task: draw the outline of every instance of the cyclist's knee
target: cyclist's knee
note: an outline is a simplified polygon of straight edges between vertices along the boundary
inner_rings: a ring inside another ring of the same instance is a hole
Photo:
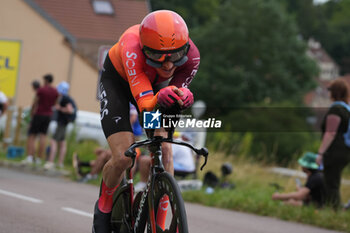
[[[132,160],[124,155],[124,150],[123,152],[119,151],[119,152],[114,153],[109,161],[110,164],[114,167],[119,167],[125,169],[130,166],[131,166],[132,162]]]
[[[108,163],[113,166],[115,167],[124,168],[124,169],[131,165],[131,159],[125,156],[124,153],[133,142],[133,134],[130,132],[120,132],[109,136],[107,140],[111,148],[111,157]]]

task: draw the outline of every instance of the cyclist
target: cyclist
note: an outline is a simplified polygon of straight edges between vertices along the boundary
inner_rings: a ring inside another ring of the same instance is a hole
[[[105,61],[99,86],[100,96],[100,105],[101,123],[112,153],[112,157],[103,168],[99,199],[95,204],[93,224],[93,232],[99,233],[110,232],[110,222],[113,194],[121,181],[125,171],[131,164],[131,159],[124,156],[124,152],[134,141],[132,130],[129,118],[129,101],[138,107],[139,112],[152,110],[157,103],[164,107],[172,107],[176,102],[184,109],[190,107],[193,103],[193,95],[188,87],[198,70],[200,59],[199,51],[188,35],[187,25],[181,17],[173,11],[163,10],[152,12],[145,17],[140,25],[135,25],[126,30],[115,45],[109,51]],[[166,170],[173,175],[173,164],[170,144],[163,143],[163,162]],[[155,132],[155,135],[166,136],[166,132],[162,129]]]

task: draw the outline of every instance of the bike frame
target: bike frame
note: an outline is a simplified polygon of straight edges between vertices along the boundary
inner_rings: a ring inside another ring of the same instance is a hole
[[[132,158],[132,164],[126,171],[126,184],[119,188],[117,194],[116,201],[122,193],[127,192],[129,193],[129,213],[125,213],[126,218],[124,223],[128,228],[129,232],[139,232],[140,220],[144,218],[145,212],[145,203],[147,200],[148,208],[148,215],[150,220],[152,232],[156,233],[156,227],[154,203],[154,198],[152,190],[154,190],[154,186],[156,175],[161,173],[166,172],[163,165],[162,160],[162,148],[161,143],[165,142],[177,144],[189,147],[199,155],[203,155],[205,157],[205,161],[201,167],[201,171],[207,162],[208,151],[206,148],[196,149],[191,145],[185,142],[172,140],[172,136],[173,132],[171,131],[168,132],[168,137],[164,138],[160,136],[153,136],[154,131],[151,131],[149,139],[133,143],[125,153],[125,156]],[[151,166],[149,179],[147,183],[146,190],[142,194],[141,198],[137,212],[136,219],[133,215],[134,203],[134,199],[133,176],[132,169],[135,164],[136,154],[135,149],[142,146],[149,146],[149,148],[151,159]]]

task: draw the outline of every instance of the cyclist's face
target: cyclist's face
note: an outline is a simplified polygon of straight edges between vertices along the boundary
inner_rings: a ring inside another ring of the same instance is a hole
[[[170,78],[172,77],[174,72],[176,68],[176,67],[173,62],[169,61],[166,61],[162,63],[162,67],[158,68],[156,68],[157,73],[162,77],[165,78]]]

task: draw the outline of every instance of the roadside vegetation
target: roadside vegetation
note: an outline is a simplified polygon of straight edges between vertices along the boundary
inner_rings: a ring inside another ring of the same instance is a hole
[[[229,162],[233,165],[235,171],[228,178],[230,182],[236,184],[234,189],[217,189],[211,194],[205,193],[205,187],[201,190],[183,192],[185,201],[278,218],[285,220],[304,223],[335,230],[350,232],[350,210],[346,212],[342,211],[335,212],[330,209],[315,209],[311,207],[295,208],[271,200],[271,196],[276,190],[276,183],[283,188],[283,192],[293,191],[295,187],[295,177],[288,177],[272,173],[268,170],[274,166],[281,166],[299,170],[296,160],[306,151],[316,152],[320,142],[319,125],[311,125],[307,119],[315,119],[315,115],[322,116],[318,110],[305,107],[303,101],[306,93],[315,89],[317,84],[315,80],[319,73],[316,63],[306,55],[308,38],[313,38],[319,41],[340,66],[341,74],[348,73],[350,65],[349,34],[350,23],[349,19],[350,5],[348,0],[329,0],[326,4],[314,5],[312,0],[288,0],[284,1],[272,0],[263,1],[257,0],[192,0],[171,0],[167,1],[151,0],[152,10],[169,8],[180,13],[188,23],[191,37],[201,52],[201,65],[195,79],[191,85],[191,89],[198,99],[205,101],[208,109],[204,118],[212,117],[223,121],[223,130],[207,134],[207,145],[211,151],[207,167],[197,174],[202,181],[205,172],[212,171],[219,176],[222,163]],[[77,180],[72,167],[72,155],[75,151],[81,160],[87,161],[95,159],[94,151],[99,145],[92,141],[76,142],[74,133],[67,138],[68,144],[65,166],[73,180]],[[350,185],[342,185],[342,198],[345,203],[350,199]],[[0,162],[6,160],[5,151],[0,147]],[[343,178],[350,180],[350,167],[344,171]],[[88,181],[95,185],[100,185],[100,180]],[[17,158],[10,161],[17,163],[23,158]],[[20,146],[26,146],[24,140]]]
[[[342,231],[350,232],[350,210],[344,211],[341,210],[337,212],[331,209],[316,209],[312,207],[295,207],[287,206],[280,202],[271,200],[272,194],[277,191],[276,186],[271,184],[278,184],[282,189],[278,192],[287,192],[294,191],[296,187],[295,177],[285,176],[271,172],[272,165],[267,165],[262,162],[255,162],[251,159],[232,156],[225,156],[224,154],[215,152],[210,155],[208,164],[203,171],[198,173],[199,177],[203,177],[204,173],[208,171],[212,171],[218,176],[220,176],[220,168],[223,162],[230,162],[233,166],[233,173],[228,177],[230,182],[235,184],[235,189],[226,189],[216,188],[212,194],[206,193],[204,186],[202,190],[194,191],[187,191],[182,194],[186,201],[197,203],[209,206],[222,208],[251,213],[259,215],[275,217],[284,220],[308,224],[324,228]],[[343,185],[341,190],[343,202],[350,200],[350,185]],[[344,179],[350,179],[350,168],[345,171]],[[300,169],[296,164],[291,164],[289,168],[296,169]],[[301,179],[304,184],[305,179]]]
[[[265,216],[275,217],[284,220],[308,224],[325,228],[342,231],[350,232],[350,211],[340,211],[336,212],[331,209],[316,209],[312,207],[304,207],[300,208],[287,206],[280,202],[271,200],[271,195],[277,191],[276,186],[271,184],[277,184],[282,188],[279,192],[287,192],[295,190],[295,177],[284,176],[279,174],[273,173],[269,170],[275,165],[262,161],[258,161],[243,155],[228,155],[210,150],[210,156],[207,165],[203,171],[198,171],[198,178],[202,180],[205,173],[212,170],[220,179],[221,175],[220,169],[223,162],[230,162],[233,166],[233,173],[227,177],[229,182],[235,184],[235,188],[231,189],[226,189],[216,188],[212,194],[206,193],[206,186],[200,190],[183,192],[183,196],[186,201],[214,207],[222,208]],[[94,150],[99,146],[96,142],[88,141],[77,143],[74,139],[74,135],[70,135],[69,139],[67,156],[65,162],[65,169],[70,173],[69,177],[76,182],[78,180],[74,173],[72,165],[72,155],[75,151],[81,160],[87,161],[95,159]],[[342,185],[342,196],[343,202],[347,202],[350,198],[350,185]],[[0,149],[0,161],[6,160],[15,163],[19,162],[21,158],[10,160],[6,159],[5,151]],[[348,167],[344,173],[344,179],[350,180],[350,170]],[[90,184],[99,186],[101,177],[97,180],[89,181]],[[290,163],[288,167],[292,169],[300,169],[296,163]],[[138,182],[138,175],[136,175],[135,182]],[[303,178],[301,182],[306,182]]]

